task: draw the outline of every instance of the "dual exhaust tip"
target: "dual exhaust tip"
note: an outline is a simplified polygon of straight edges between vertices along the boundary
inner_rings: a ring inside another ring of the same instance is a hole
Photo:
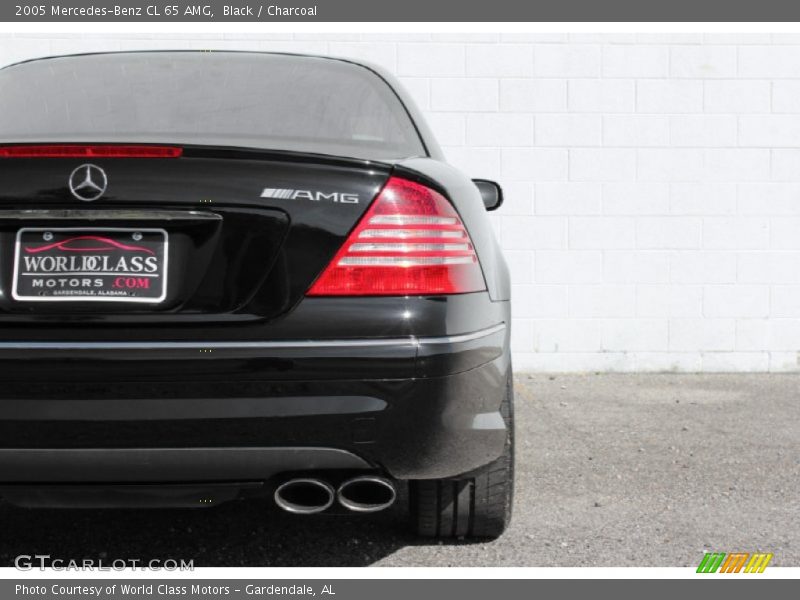
[[[336,489],[326,481],[313,478],[298,478],[287,481],[279,486],[274,492],[274,500],[281,509],[294,514],[315,514],[325,511],[336,502],[353,512],[368,513],[381,511],[391,506],[396,501],[396,492],[394,484],[387,479],[375,476],[359,476],[345,481]]]

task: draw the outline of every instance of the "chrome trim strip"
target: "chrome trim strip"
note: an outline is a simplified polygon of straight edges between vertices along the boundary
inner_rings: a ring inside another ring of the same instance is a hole
[[[476,332],[442,337],[427,337],[417,338],[418,344],[422,345],[429,344],[446,344],[466,342],[481,339],[504,330],[506,326],[504,322],[499,324]]]
[[[216,213],[192,210],[184,211],[154,210],[119,209],[106,210],[68,209],[47,210],[37,209],[24,209],[22,210],[0,210],[0,220],[69,220],[82,218],[93,221],[102,219],[139,221],[144,220],[151,221],[156,220],[161,221],[165,220],[172,221],[222,221],[222,216]]]
[[[440,337],[418,337],[374,339],[342,340],[264,341],[206,342],[55,342],[0,342],[0,350],[160,350],[164,350],[251,349],[342,348],[386,347],[391,346],[418,346],[432,344],[451,344],[478,340],[504,330],[506,326],[504,322],[476,332]]]

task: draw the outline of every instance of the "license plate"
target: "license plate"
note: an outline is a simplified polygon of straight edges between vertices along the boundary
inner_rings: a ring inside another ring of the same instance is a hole
[[[167,286],[168,233],[161,229],[105,228],[24,228],[17,231],[12,295],[15,300],[33,302],[88,302],[122,302],[159,303],[165,299]]]

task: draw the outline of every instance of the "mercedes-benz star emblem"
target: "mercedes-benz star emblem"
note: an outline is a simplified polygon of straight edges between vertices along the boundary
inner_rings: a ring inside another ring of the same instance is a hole
[[[93,164],[83,164],[75,169],[71,174],[69,180],[69,187],[72,194],[78,199],[84,201],[94,201],[101,197],[105,192],[107,188],[108,182],[107,176],[103,169]]]

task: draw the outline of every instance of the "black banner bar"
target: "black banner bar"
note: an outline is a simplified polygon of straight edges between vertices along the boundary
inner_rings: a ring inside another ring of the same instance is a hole
[[[273,3],[269,1],[173,0],[22,0],[0,4],[0,20],[15,22],[325,22],[632,22],[767,22],[800,21],[800,4],[781,0],[762,0],[758,2],[745,2],[741,0],[671,0],[667,2],[634,0],[569,0],[547,1],[501,0],[404,0],[391,1],[357,0],[281,0]]]

